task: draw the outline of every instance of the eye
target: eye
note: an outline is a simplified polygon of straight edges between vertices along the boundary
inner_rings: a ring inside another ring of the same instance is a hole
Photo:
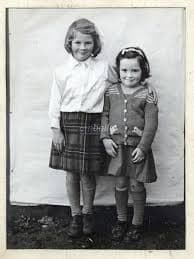
[[[78,44],[77,45],[82,43],[79,41],[74,41],[74,44]]]
[[[140,71],[140,69],[131,69],[133,70],[131,71],[136,73]]]
[[[92,45],[92,42],[90,41],[84,43],[87,45]]]
[[[127,69],[121,69],[122,72],[127,72]]]

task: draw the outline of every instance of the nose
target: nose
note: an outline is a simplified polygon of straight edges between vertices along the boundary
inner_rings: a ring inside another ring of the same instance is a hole
[[[86,49],[86,47],[84,43],[83,42],[80,46],[81,51],[82,50]]]
[[[128,71],[127,74],[128,77],[132,77],[133,75],[134,74],[130,71]]]

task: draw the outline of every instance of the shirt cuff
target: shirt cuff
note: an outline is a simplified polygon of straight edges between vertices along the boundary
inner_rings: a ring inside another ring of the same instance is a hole
[[[52,119],[51,124],[50,122],[50,127],[53,128],[60,128],[60,124],[59,119]]]

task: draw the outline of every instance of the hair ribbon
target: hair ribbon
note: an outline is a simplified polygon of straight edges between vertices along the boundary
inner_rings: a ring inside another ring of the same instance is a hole
[[[138,49],[131,47],[127,48],[124,48],[121,52],[122,56],[123,55],[128,52],[131,51],[133,51],[137,53],[144,58],[144,56],[142,52]]]

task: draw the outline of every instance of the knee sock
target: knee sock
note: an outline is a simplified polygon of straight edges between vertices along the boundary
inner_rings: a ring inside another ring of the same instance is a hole
[[[70,203],[72,216],[79,215],[81,215],[80,196],[80,179],[79,175],[76,175],[70,172],[67,172],[66,175],[66,187],[68,198]]]
[[[95,176],[82,176],[81,179],[82,192],[83,202],[83,208],[82,213],[85,214],[92,214],[93,212],[93,204],[95,196],[96,186],[96,181]]]
[[[116,187],[115,190],[116,210],[117,208],[117,217],[119,221],[125,221],[126,223],[127,219],[127,213],[128,197],[128,189],[127,187],[121,188]]]
[[[131,192],[133,200],[133,215],[132,224],[135,225],[139,225],[143,224],[144,216],[144,211],[146,199],[146,192],[145,188],[140,192]]]

